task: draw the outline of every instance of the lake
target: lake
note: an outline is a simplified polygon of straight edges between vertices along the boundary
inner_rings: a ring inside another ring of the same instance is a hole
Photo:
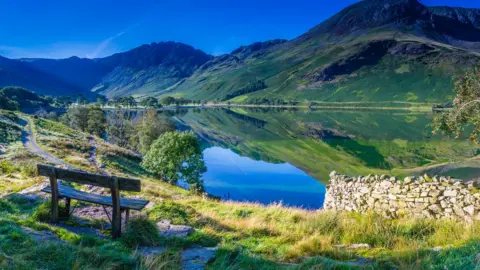
[[[430,114],[403,111],[345,110],[324,110],[265,108],[197,108],[160,112],[160,116],[170,118],[180,130],[192,130],[201,139],[205,160],[208,170],[203,177],[206,189],[210,193],[228,200],[255,202],[266,204],[280,202],[285,205],[313,209],[322,208],[329,173],[334,170],[340,173],[354,176],[372,174],[387,174],[396,176],[419,175],[426,173],[433,175],[449,175],[467,180],[480,178],[480,161],[471,158],[480,153],[479,148],[465,138],[455,140],[441,136],[433,136],[429,125],[434,117]]]

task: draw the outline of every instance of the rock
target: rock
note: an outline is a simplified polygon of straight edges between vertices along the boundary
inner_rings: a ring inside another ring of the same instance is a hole
[[[215,258],[217,252],[217,248],[209,248],[201,247],[199,248],[194,248],[185,250],[181,253],[181,257],[182,269],[187,270],[201,270],[205,269],[205,265],[209,262]]]
[[[471,216],[473,216],[475,211],[475,207],[473,205],[469,205],[469,206],[463,208],[463,210]]]
[[[190,235],[194,230],[192,227],[184,225],[172,225],[169,220],[163,220],[157,223],[157,227],[161,236],[168,237],[186,237]]]
[[[332,178],[334,177],[338,174],[337,173],[336,171],[332,171],[329,175],[331,179]]]
[[[445,190],[443,194],[443,196],[448,197],[453,197],[457,196],[457,191],[453,190]]]
[[[365,243],[361,243],[359,244],[353,244],[348,247],[351,249],[370,249],[370,245]]]
[[[34,239],[37,242],[42,243],[46,241],[56,242],[62,244],[66,244],[68,243],[62,240],[62,239],[52,232],[44,230],[40,231],[37,231],[27,227],[22,226],[21,228],[23,232],[24,232]]]
[[[413,183],[412,182],[412,178],[408,177],[405,177],[404,179],[404,183],[407,184]]]

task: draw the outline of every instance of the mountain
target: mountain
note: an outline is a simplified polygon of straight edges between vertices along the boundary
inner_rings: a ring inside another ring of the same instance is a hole
[[[91,90],[96,85],[110,72],[114,69],[113,68],[105,65],[99,64],[97,61],[90,59],[75,57],[71,57],[66,59],[20,59],[25,63],[34,68],[46,73],[55,75],[58,78],[74,86],[87,91]]]
[[[480,60],[480,9],[473,9],[449,7],[426,7],[416,0],[363,0],[346,8],[293,40],[274,40],[258,42],[235,49],[231,53],[214,57],[185,44],[174,42],[163,42],[144,45],[129,51],[98,59],[82,59],[75,57],[60,60],[38,59],[4,60],[2,83],[14,84],[35,90],[57,94],[86,92],[103,94],[109,97],[131,95],[135,97],[175,95],[193,99],[261,103],[284,102],[289,100],[326,102],[446,102],[453,98],[452,86],[455,76]]]
[[[62,80],[54,75],[39,70],[21,61],[8,59],[0,56],[0,87],[11,86],[21,86],[36,92],[42,95],[62,95],[65,93],[75,94],[84,93],[85,91]]]
[[[293,40],[277,44],[272,48],[260,49],[261,53],[250,55],[247,60],[236,57],[235,52],[218,57],[207,63],[193,75],[175,88],[175,92],[196,99],[229,99],[234,102],[272,102],[276,100],[308,100],[338,102],[377,101],[425,102],[444,102],[452,99],[452,87],[454,76],[480,60],[480,10],[444,7],[426,7],[415,0],[365,0],[350,6]],[[254,87],[259,81],[263,82],[265,87]]]
[[[127,52],[115,54],[109,57],[97,60],[98,63],[113,69],[92,91],[107,95],[109,97],[127,95],[158,95],[158,94],[193,74],[196,69],[211,59],[211,56],[199,50],[195,49],[191,46],[175,42],[161,42],[148,45],[144,45]]]

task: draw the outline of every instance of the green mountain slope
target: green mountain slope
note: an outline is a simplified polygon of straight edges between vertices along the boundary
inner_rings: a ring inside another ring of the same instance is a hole
[[[165,89],[190,76],[197,68],[211,59],[211,56],[188,45],[174,42],[161,42],[148,45],[144,45],[124,53],[119,53],[106,58],[96,60],[98,63],[112,68],[112,71],[107,75],[94,87],[92,91],[100,93],[109,97],[131,95],[138,97],[152,95]]]
[[[452,78],[466,68],[480,60],[478,52],[480,47],[479,10],[450,8],[427,8],[415,0],[368,0],[352,5],[294,40],[276,45],[274,49],[262,48],[261,52],[243,59],[236,57],[234,53],[216,58],[208,63],[209,69],[200,68],[194,75],[175,87],[174,92],[190,98],[230,100],[234,102],[268,102],[293,99],[300,101],[309,100],[338,102],[353,101],[373,101],[445,102],[451,99]],[[251,86],[260,81],[264,82],[266,87],[256,89]],[[235,93],[241,94],[243,89],[254,89],[248,93],[236,96]]]
[[[437,103],[451,101],[453,77],[480,60],[480,9],[472,9],[445,7],[426,7],[417,0],[364,0],[348,7],[293,40],[271,40],[240,47],[229,54],[214,57],[185,44],[174,42],[153,43],[100,59],[82,59],[74,57],[60,60],[42,59],[24,59],[20,60],[0,59],[0,85],[17,85],[34,90],[42,94],[69,95],[85,91],[102,94],[110,97],[131,95],[135,97],[175,95],[200,100],[215,100],[254,103],[281,103],[287,101],[366,102],[388,102],[392,101]]]

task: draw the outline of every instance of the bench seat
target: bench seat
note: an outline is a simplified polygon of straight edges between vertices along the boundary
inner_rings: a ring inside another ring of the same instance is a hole
[[[97,194],[93,194],[77,190],[76,189],[61,185],[58,185],[59,196],[85,202],[108,206],[113,206],[112,200],[112,196],[102,196]],[[126,209],[130,209],[140,211],[150,202],[148,200],[134,199],[124,198],[120,198],[120,207],[122,210]],[[51,193],[51,187],[47,186],[41,190],[42,192]]]

